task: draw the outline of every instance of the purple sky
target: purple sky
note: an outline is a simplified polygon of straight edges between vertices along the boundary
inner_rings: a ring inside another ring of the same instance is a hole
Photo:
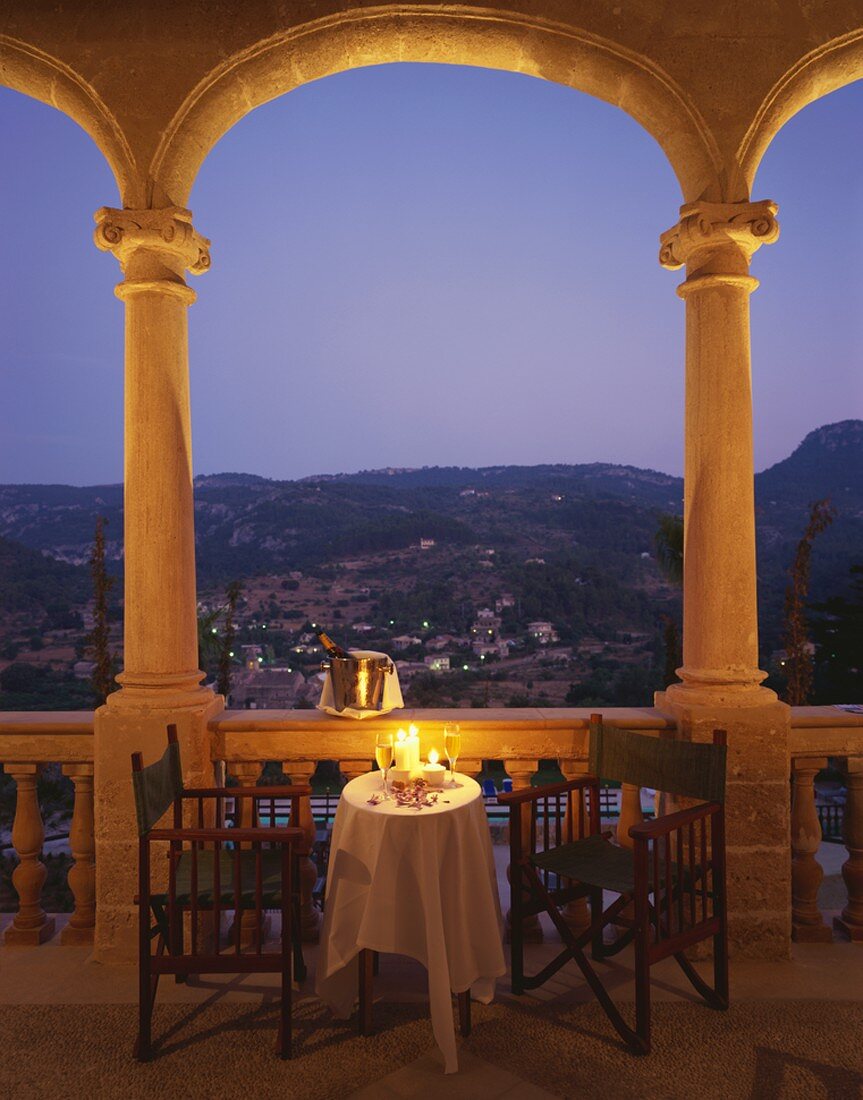
[[[189,314],[195,472],[242,471],[283,478],[380,466],[615,461],[680,473],[682,466],[683,306],[673,291],[680,277],[657,266],[658,234],[675,222],[680,196],[674,175],[654,140],[623,112],[569,89],[519,75],[456,67],[401,64],[354,71],[314,83],[252,113],[223,139],[204,164],[190,201],[197,229],[213,239],[211,273],[193,281],[200,298]],[[120,268],[92,245],[93,211],[118,202],[114,180],[92,141],[67,118],[45,105],[0,88],[0,132],[6,154],[0,182],[0,224],[5,258],[0,275],[0,482],[110,483],[122,477],[122,307],[112,294]],[[788,123],[766,155],[753,196],[779,202],[783,237],[754,258],[762,286],[753,299],[753,362],[757,468],[784,458],[814,426],[863,414],[863,151],[860,139],[862,82],[815,104]]]

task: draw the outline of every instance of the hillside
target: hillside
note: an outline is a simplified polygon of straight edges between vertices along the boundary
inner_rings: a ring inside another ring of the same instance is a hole
[[[398,552],[429,538],[452,557],[450,566],[465,577],[495,568],[502,579],[530,558],[546,558],[578,571],[593,569],[618,586],[656,595],[663,589],[657,571],[645,565],[645,555],[651,555],[658,513],[682,509],[683,480],[650,470],[599,463],[586,465],[500,466],[477,469],[438,467],[411,470],[391,469],[281,481],[233,472],[196,478],[195,497],[199,579],[202,588],[222,585],[231,578],[316,570],[330,563]],[[863,421],[850,420],[813,430],[789,457],[756,476],[760,587],[764,641],[776,642],[786,571],[812,501],[829,495],[839,511],[835,525],[819,540],[813,563],[813,597],[821,598],[844,587],[850,566],[863,551]],[[77,565],[87,561],[97,514],[107,516],[108,555],[122,568],[122,487],[12,486],[0,486],[0,536]],[[26,566],[10,559],[6,571],[14,579]],[[484,565],[477,565],[477,549],[485,555]]]

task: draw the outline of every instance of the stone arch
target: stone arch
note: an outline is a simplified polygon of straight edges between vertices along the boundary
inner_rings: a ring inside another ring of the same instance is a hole
[[[286,29],[232,56],[202,79],[186,98],[163,133],[149,168],[150,205],[186,205],[199,168],[216,142],[249,111],[305,83],[352,68],[399,61],[452,63],[519,72],[570,86],[621,108],[652,134],[669,159],[687,201],[703,198],[719,201],[727,197],[721,154],[711,131],[689,97],[657,64],[644,56],[586,30],[533,16],[482,9],[448,9],[430,3],[354,9]]]
[[[737,158],[742,187],[751,189],[758,168],[771,142],[785,124],[797,113],[811,103],[847,85],[863,78],[863,27],[823,44],[803,57],[776,82],[762,102],[739,147]]]
[[[4,85],[56,108],[68,116],[87,132],[106,159],[114,175],[121,195],[135,196],[137,175],[134,155],[117,121],[93,87],[69,66],[31,45],[0,34],[0,64]]]

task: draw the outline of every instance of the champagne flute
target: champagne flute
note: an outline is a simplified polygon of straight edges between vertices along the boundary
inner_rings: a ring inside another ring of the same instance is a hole
[[[378,733],[376,737],[375,756],[377,764],[383,774],[383,784],[382,788],[385,799],[389,798],[387,780],[388,772],[393,763],[394,757],[394,743],[392,733]]]
[[[444,744],[445,752],[449,762],[451,775],[450,785],[454,787],[456,784],[454,776],[454,770],[460,750],[460,727],[458,723],[451,722],[444,725]]]

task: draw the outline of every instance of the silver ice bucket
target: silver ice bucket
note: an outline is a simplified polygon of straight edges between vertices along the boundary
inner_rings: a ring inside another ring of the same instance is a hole
[[[340,713],[347,708],[362,710],[380,710],[382,706],[385,678],[393,672],[394,667],[389,657],[378,654],[364,654],[359,652],[349,654],[347,658],[333,657],[321,664],[321,669],[330,673],[333,692],[334,709]]]

